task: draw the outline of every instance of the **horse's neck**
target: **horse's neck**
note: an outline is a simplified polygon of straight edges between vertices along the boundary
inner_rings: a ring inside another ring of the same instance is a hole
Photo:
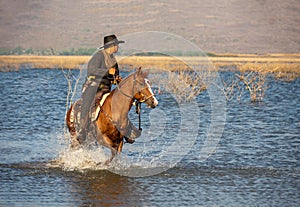
[[[133,102],[132,96],[133,98],[132,90],[133,86],[129,83],[131,83],[130,80],[126,80],[128,81],[118,88],[117,87],[114,91],[112,102],[112,111],[114,119],[114,120],[118,121],[122,120],[127,119],[128,113],[132,106]]]

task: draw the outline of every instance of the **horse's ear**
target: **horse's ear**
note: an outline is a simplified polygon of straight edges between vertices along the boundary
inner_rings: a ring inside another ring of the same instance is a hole
[[[137,70],[137,75],[140,76],[144,76],[144,75],[141,65]]]
[[[149,70],[147,69],[142,69],[141,66],[137,69],[137,74],[145,78],[148,76],[149,72]]]
[[[141,74],[142,68],[141,70],[142,67],[141,66],[137,69],[137,73],[140,74]]]

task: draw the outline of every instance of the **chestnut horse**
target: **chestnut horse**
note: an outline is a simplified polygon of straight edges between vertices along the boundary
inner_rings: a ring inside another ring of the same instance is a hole
[[[124,137],[134,139],[140,136],[141,131],[132,124],[128,117],[128,113],[133,105],[134,101],[137,101],[141,103],[146,103],[150,108],[154,108],[159,104],[151,88],[149,80],[147,79],[148,73],[139,68],[138,70],[121,81],[121,82],[107,97],[101,107],[98,117],[93,122],[96,133],[95,134],[97,142],[111,150],[111,158],[105,163],[108,163],[112,161],[116,154],[121,152],[124,141]],[[80,119],[78,113],[81,111],[75,109],[76,101],[68,111],[66,117],[66,121],[71,137],[71,146],[78,146],[80,144],[77,138],[79,128],[79,124],[75,122]]]

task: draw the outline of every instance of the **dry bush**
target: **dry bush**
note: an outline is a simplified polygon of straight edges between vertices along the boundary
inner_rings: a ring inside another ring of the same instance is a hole
[[[206,90],[209,85],[209,83],[205,81],[205,77],[201,76],[196,72],[192,70],[178,70],[176,71],[168,71],[158,72],[151,75],[151,81],[154,85],[158,87],[160,92],[165,92],[173,94],[176,98],[179,103],[188,102],[192,100],[202,92]]]
[[[300,77],[300,74],[299,73],[287,72],[277,72],[279,73],[275,73],[274,76],[276,79],[288,82],[294,81],[296,79]]]
[[[73,103],[74,100],[76,95],[79,92],[77,92],[79,84],[80,81],[83,75],[83,71],[84,67],[82,66],[80,66],[80,72],[78,76],[75,76],[71,68],[63,68],[62,66],[61,70],[68,84],[67,94],[66,99],[66,109],[65,114],[67,114],[67,112]],[[69,131],[65,121],[64,123],[64,134],[66,138],[69,138]]]
[[[183,60],[176,57],[166,56],[128,56],[118,60],[119,66],[122,68],[130,68],[132,69],[140,67],[149,69],[151,73],[150,77],[151,81],[158,89],[162,93],[166,92],[173,94],[176,98],[178,102],[183,102],[190,101],[207,88],[210,83],[212,79],[216,77],[216,71],[211,71],[212,65],[207,64],[207,62],[202,63],[196,62],[192,62],[193,58],[186,58],[187,62],[183,61]]]
[[[276,79],[284,81],[289,81],[287,82],[293,81],[298,78],[300,78],[300,64],[288,64],[284,63],[286,64],[276,64],[276,70],[273,70],[272,73]]]
[[[267,82],[268,74],[266,73],[262,73],[255,71],[251,71],[249,72],[245,72],[241,74],[236,74],[236,75],[242,83],[244,83],[246,90],[248,90],[250,94],[251,101],[254,102],[258,102],[263,100],[265,93],[265,92],[267,89]]]
[[[239,81],[243,83],[245,87],[249,92],[251,101],[254,102],[262,101],[265,95],[265,91],[267,90],[267,85],[268,79],[271,73],[271,72],[276,70],[276,68],[272,68],[267,64],[243,64],[238,67],[239,71],[240,72],[235,74]]]
[[[271,63],[254,63],[238,64],[238,70],[242,72],[251,71],[255,71],[261,73],[267,73],[274,76],[276,78],[282,80],[288,81],[292,81],[300,77],[300,64],[294,63],[278,63],[275,62]]]
[[[256,63],[247,63],[243,64],[237,64],[237,71],[232,73],[235,74],[226,79],[221,78],[223,84],[223,88],[221,88],[225,96],[227,101],[231,101],[235,96],[239,102],[245,90],[249,91],[251,102],[258,102],[262,101],[265,96],[266,91],[268,86],[269,77],[274,73],[275,73],[278,68],[273,65],[268,64]]]
[[[77,93],[78,88],[79,84],[79,82],[81,79],[83,75],[84,66],[80,66],[80,71],[78,76],[75,76],[71,68],[63,68],[62,66],[61,70],[63,74],[67,81],[68,85],[68,91],[66,99],[66,111],[71,106],[72,102],[74,99]]]
[[[241,86],[239,79],[237,79],[235,75],[232,75],[227,78],[226,79],[221,76],[220,77],[222,83],[222,87],[218,86],[220,88],[224,95],[227,101],[229,101],[233,99],[233,98],[237,96],[237,99],[240,101],[242,94],[243,90],[243,86]]]

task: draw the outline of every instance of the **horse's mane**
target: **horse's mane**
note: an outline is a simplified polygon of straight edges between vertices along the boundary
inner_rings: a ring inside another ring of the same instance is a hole
[[[126,77],[119,83],[118,87],[122,87],[125,83],[137,73],[137,71],[135,71],[135,72],[130,74]]]
[[[134,76],[135,76],[135,78],[140,76],[144,78],[146,78],[148,74],[147,72],[142,72],[144,71],[140,68],[139,67],[136,71],[130,74],[125,78],[122,80],[118,86],[118,87],[122,87],[128,80]]]
[[[135,72],[130,74],[126,77],[123,79],[122,80],[119,84],[117,84],[115,88],[110,92],[110,96],[114,96],[112,95],[118,90],[124,86],[124,84],[132,78],[133,78],[133,77],[137,72],[136,70]]]

